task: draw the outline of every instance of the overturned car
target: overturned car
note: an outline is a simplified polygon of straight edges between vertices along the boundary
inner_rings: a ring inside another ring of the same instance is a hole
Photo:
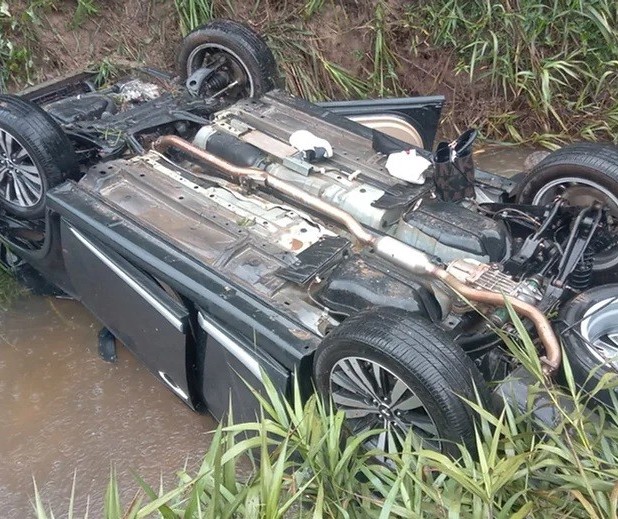
[[[294,375],[305,395],[316,388],[345,413],[350,430],[385,429],[375,440],[381,448],[396,449],[401,437],[411,429],[433,447],[452,452],[455,443],[474,444],[474,413],[465,401],[480,399],[492,407],[488,382],[503,380],[522,369],[504,346],[503,337],[514,330],[511,311],[517,313],[535,341],[545,375],[559,378],[563,348],[580,383],[594,385],[605,373],[618,371],[618,229],[618,148],[612,145],[578,144],[555,151],[529,171],[510,180],[475,169],[472,156],[474,130],[431,151],[442,104],[440,97],[311,104],[278,89],[275,61],[266,44],[249,27],[227,20],[216,20],[186,36],[178,56],[178,78],[152,69],[139,69],[109,85],[97,86],[91,73],[78,74],[0,98],[0,261],[38,292],[63,293],[83,302],[104,325],[99,339],[102,355],[113,359],[113,338],[120,340],[190,407],[222,417],[231,399],[237,420],[254,416],[255,403],[248,386],[258,387],[265,373],[283,393],[290,393]],[[608,392],[597,397],[610,403]]]

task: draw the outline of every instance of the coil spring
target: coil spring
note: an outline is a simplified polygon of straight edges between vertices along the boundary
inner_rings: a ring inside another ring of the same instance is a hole
[[[215,93],[221,90],[227,86],[229,82],[229,79],[226,74],[217,73],[206,82],[206,89],[211,93]]]
[[[582,257],[571,274],[570,279],[570,285],[574,290],[581,291],[587,289],[591,283],[592,272],[594,260],[594,252],[588,249],[584,253]]]

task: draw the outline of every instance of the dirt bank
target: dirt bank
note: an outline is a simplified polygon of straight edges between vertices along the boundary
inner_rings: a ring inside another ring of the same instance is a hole
[[[417,95],[444,94],[448,100],[447,112],[462,118],[462,106],[470,113],[478,113],[479,91],[464,78],[453,73],[454,59],[450,53],[426,48],[419,52],[413,41],[419,38],[396,23],[404,16],[404,2],[389,1],[383,14],[385,42],[389,49],[396,49],[397,58],[392,60],[392,69],[380,79],[376,77],[374,46],[376,34],[374,6],[372,2],[344,1],[325,5],[310,17],[303,15],[302,2],[295,2],[299,7],[281,6],[277,0],[264,0],[257,11],[251,4],[238,2],[232,9],[226,5],[216,6],[215,14],[244,21],[266,36],[277,55],[289,89],[296,94],[309,98],[347,98],[362,95]],[[81,23],[75,24],[75,1],[65,0],[38,11],[37,20],[30,28],[31,34],[20,42],[30,46],[34,63],[30,76],[30,82],[48,79],[72,70],[88,67],[99,67],[101,63],[138,62],[165,69],[174,68],[175,51],[181,39],[179,19],[174,3],[151,0],[111,0],[96,2],[98,12],[82,19]],[[323,63],[342,68],[348,77],[367,83],[355,91],[334,80]],[[18,0],[12,10],[15,17],[22,19],[31,2]],[[26,85],[26,77],[14,75],[9,85],[14,90]],[[377,92],[370,84],[380,84],[382,92]],[[395,74],[399,81],[392,81]]]
[[[2,52],[2,37],[30,50],[26,59],[17,55],[8,84],[14,89],[22,86],[28,77],[31,82],[46,79],[77,68],[106,66],[115,62],[139,62],[166,69],[174,69],[175,51],[182,37],[179,11],[190,4],[201,4],[204,10],[194,23],[205,21],[210,14],[243,21],[264,35],[276,56],[289,91],[308,99],[404,96],[442,94],[447,97],[442,132],[449,136],[473,125],[489,138],[525,141],[531,135],[540,144],[553,144],[573,138],[618,139],[617,76],[609,74],[618,54],[618,37],[612,39],[591,21],[585,7],[554,14],[544,11],[535,17],[525,9],[511,13],[497,12],[489,18],[483,16],[483,2],[469,1],[465,10],[442,12],[446,7],[440,2],[417,3],[394,0],[342,0],[338,1],[258,0],[252,2],[177,0],[82,0],[78,3],[93,5],[96,10],[76,19],[77,0],[17,0],[9,2],[13,20],[18,21],[19,30],[8,28],[8,34],[0,36],[0,66],[7,61]],[[536,23],[536,38],[546,43],[532,51],[522,27]],[[580,27],[588,40],[605,44],[586,50],[573,40],[581,34],[572,27]],[[514,23],[520,30],[511,47],[508,38],[500,36]],[[481,60],[471,49],[479,45],[485,57]],[[576,57],[584,51],[585,61]],[[495,55],[485,50],[495,47]]]

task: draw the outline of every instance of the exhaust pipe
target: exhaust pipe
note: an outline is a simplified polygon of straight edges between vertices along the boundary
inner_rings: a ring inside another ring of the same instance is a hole
[[[372,247],[376,254],[414,274],[430,277],[440,280],[455,292],[471,301],[505,307],[506,300],[517,313],[529,319],[534,324],[539,337],[545,348],[546,356],[541,358],[545,375],[552,375],[561,365],[561,350],[559,342],[549,322],[542,312],[533,306],[514,297],[495,292],[470,287],[433,262],[428,255],[392,237],[374,234],[366,229],[348,213],[308,193],[288,182],[272,176],[268,172],[258,168],[237,166],[176,136],[169,135],[158,138],[152,146],[161,152],[174,148],[214,168],[224,175],[238,180],[241,184],[251,181],[280,193],[292,200],[345,226],[350,233],[363,244]]]

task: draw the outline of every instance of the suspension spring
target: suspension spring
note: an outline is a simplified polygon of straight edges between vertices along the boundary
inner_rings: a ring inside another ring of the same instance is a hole
[[[207,80],[205,86],[207,90],[211,93],[215,93],[221,90],[226,87],[229,83],[229,79],[227,74],[218,72],[218,73],[214,74],[211,78]]]
[[[594,252],[587,248],[583,255],[577,264],[570,276],[569,283],[572,288],[577,291],[582,291],[590,287],[594,261]]]

